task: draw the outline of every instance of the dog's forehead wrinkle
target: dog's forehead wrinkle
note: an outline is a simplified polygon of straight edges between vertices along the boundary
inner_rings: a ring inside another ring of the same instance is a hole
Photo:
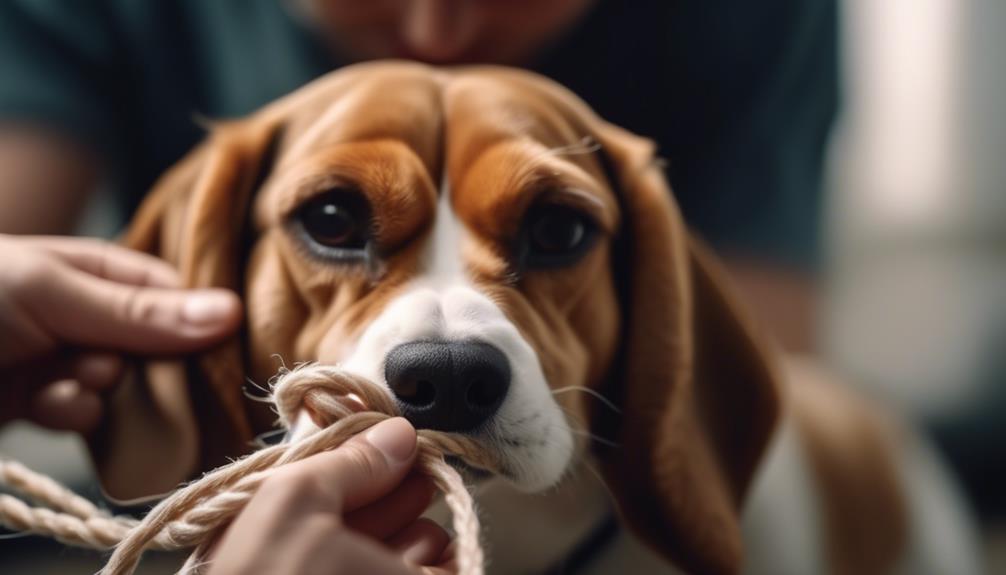
[[[300,158],[313,146],[337,125],[340,117],[345,116],[356,103],[356,99],[351,97],[344,97],[336,100],[327,107],[320,117],[311,122],[310,126],[290,144],[290,148],[285,155],[288,158]]]

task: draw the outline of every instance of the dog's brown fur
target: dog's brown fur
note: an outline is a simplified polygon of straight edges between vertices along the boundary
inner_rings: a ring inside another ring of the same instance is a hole
[[[465,248],[465,265],[475,284],[496,301],[537,352],[550,386],[587,385],[613,397],[624,411],[619,418],[591,412],[581,396],[562,395],[563,407],[600,436],[615,438],[621,447],[599,453],[605,479],[618,499],[621,514],[644,540],[691,573],[738,573],[743,562],[738,510],[781,414],[783,389],[773,359],[778,353],[757,334],[731,296],[711,254],[687,233],[649,142],[602,121],[572,95],[542,78],[494,67],[439,71],[417,65],[394,63],[353,67],[324,78],[244,120],[216,125],[207,141],[162,179],[133,222],[126,244],[161,256],[177,266],[187,286],[225,286],[241,293],[247,306],[244,335],[184,364],[151,363],[142,378],[122,388],[105,432],[92,443],[105,488],[114,496],[131,497],[166,490],[201,470],[247,451],[252,435],[267,429],[272,415],[241,396],[246,376],[263,383],[276,370],[275,353],[287,361],[339,361],[346,347],[416,273],[420,248],[432,225],[440,181],[449,182],[454,210],[474,238]],[[825,506],[834,543],[829,549],[837,572],[880,572],[901,545],[897,484],[882,477],[875,491],[871,477],[884,474],[888,431],[851,402],[823,402],[803,389],[788,406],[795,410],[823,490],[835,498]],[[306,257],[285,231],[284,220],[307,196],[336,185],[349,185],[365,194],[372,207],[384,268],[380,281]],[[606,240],[570,269],[530,273],[513,282],[507,244],[519,226],[524,209],[542,193],[592,212]],[[881,524],[890,536],[871,539],[848,514],[865,506],[889,506],[891,521]],[[586,136],[601,145],[599,153],[563,153]],[[842,413],[820,418],[821,409],[839,408]]]

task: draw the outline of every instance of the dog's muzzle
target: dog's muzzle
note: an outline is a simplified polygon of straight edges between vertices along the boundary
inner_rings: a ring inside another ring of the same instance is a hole
[[[510,385],[511,373],[509,362],[502,351],[488,343],[473,341],[421,341],[402,344],[391,350],[385,359],[385,378],[403,414],[416,428],[456,432],[472,431],[486,422],[496,413],[506,396]]]

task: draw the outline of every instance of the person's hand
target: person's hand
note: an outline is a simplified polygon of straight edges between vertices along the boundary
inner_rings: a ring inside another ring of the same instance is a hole
[[[15,418],[28,417],[47,427],[85,432],[95,428],[102,414],[102,394],[119,379],[123,365],[122,354],[161,356],[193,351],[209,346],[235,330],[240,322],[240,304],[235,294],[225,290],[177,290],[177,275],[164,261],[95,239],[0,235],[0,424]]]
[[[433,487],[429,479],[411,472],[416,455],[416,431],[403,417],[384,421],[333,450],[281,467],[265,481],[228,529],[209,558],[209,574],[247,575],[285,573],[310,574],[388,574],[445,573],[454,572],[451,539],[438,524],[420,516],[433,499]]]

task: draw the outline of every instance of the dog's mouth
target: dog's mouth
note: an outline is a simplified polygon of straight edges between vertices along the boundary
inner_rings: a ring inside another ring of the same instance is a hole
[[[470,452],[467,456],[462,453],[444,452],[444,460],[461,475],[467,481],[478,483],[497,477],[513,482],[519,480],[513,471],[511,456],[504,449],[500,449],[492,439],[483,437],[473,437],[467,434],[463,434],[464,442],[469,445],[464,451]]]
[[[554,474],[546,465],[542,465],[541,456],[535,447],[545,447],[551,437],[556,437],[556,433],[536,433],[537,429],[526,429],[524,435],[510,433],[502,436],[497,429],[483,428],[474,436],[469,433],[449,433],[463,446],[460,451],[444,453],[444,460],[461,475],[466,482],[478,485],[493,479],[500,479],[525,492],[537,492],[554,484],[566,471],[565,466]],[[537,420],[536,416],[527,416],[532,420]]]

